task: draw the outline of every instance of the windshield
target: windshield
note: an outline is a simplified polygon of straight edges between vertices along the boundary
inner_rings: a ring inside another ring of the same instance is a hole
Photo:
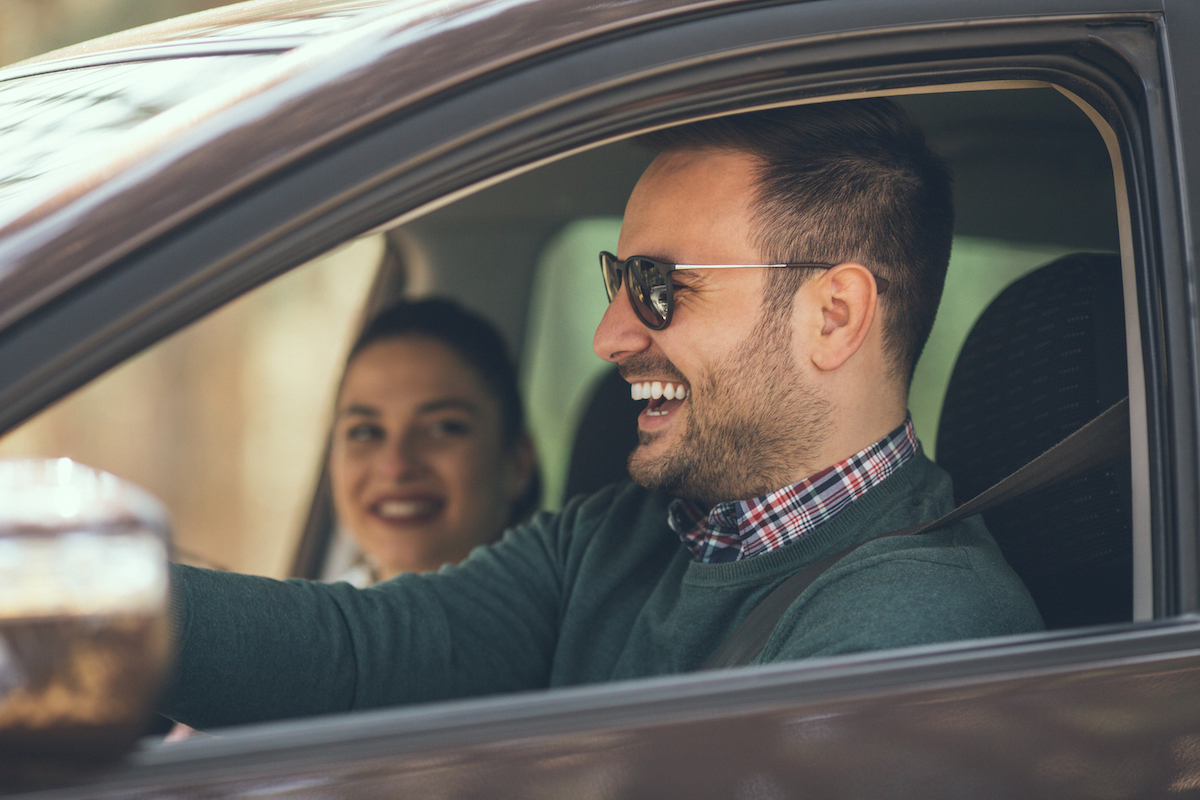
[[[237,77],[276,55],[270,54],[199,57],[98,66],[0,81],[0,216],[1,223],[30,208],[56,186],[77,176],[79,167],[96,162],[99,155],[116,145],[127,130],[204,91]]]

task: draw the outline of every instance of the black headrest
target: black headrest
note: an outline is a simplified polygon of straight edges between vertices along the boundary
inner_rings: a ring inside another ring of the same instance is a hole
[[[1125,335],[1119,256],[1107,254],[1077,254],[1058,259],[1009,285],[983,313],[965,341],[946,392],[937,437],[937,460],[953,478],[958,502],[974,496],[1040,454],[1127,394]],[[1050,628],[1129,620],[1132,613],[1132,560],[1129,463],[1093,471],[1061,484],[1012,501],[985,514],[985,522],[1012,566],[1025,582]]]
[[[633,401],[630,394],[630,386],[613,366],[599,379],[593,389],[591,400],[581,419],[577,429],[571,457],[565,494],[566,500],[580,493],[591,493],[611,483],[622,481],[628,478],[627,465],[628,456],[637,445],[637,420],[643,404]]]

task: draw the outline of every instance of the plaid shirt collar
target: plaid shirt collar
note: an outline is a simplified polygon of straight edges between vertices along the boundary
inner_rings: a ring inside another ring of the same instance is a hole
[[[915,433],[910,415],[901,426],[882,439],[841,462],[797,483],[757,498],[720,503],[708,511],[689,500],[675,499],[668,508],[668,523],[692,552],[697,561],[708,563],[736,561],[772,551],[798,540],[829,520],[846,506],[907,463],[918,450]]]

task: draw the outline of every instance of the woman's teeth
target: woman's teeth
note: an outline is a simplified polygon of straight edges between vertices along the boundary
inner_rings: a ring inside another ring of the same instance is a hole
[[[438,502],[430,500],[386,500],[376,505],[376,513],[386,519],[402,519],[425,516],[437,512]]]
[[[687,397],[687,387],[682,384],[654,381],[654,382],[631,383],[631,396],[633,400],[656,399],[681,400]]]

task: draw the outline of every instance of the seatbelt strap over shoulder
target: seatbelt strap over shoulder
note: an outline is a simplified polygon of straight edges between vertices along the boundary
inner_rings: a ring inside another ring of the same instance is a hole
[[[700,669],[718,669],[749,664],[762,650],[782,616],[797,598],[825,571],[859,547],[882,538],[925,533],[982,512],[1027,493],[1046,488],[1095,468],[1111,464],[1128,457],[1130,434],[1127,396],[1062,441],[989,488],[938,519],[877,536],[833,554],[796,572],[765,597],[731,633]]]

